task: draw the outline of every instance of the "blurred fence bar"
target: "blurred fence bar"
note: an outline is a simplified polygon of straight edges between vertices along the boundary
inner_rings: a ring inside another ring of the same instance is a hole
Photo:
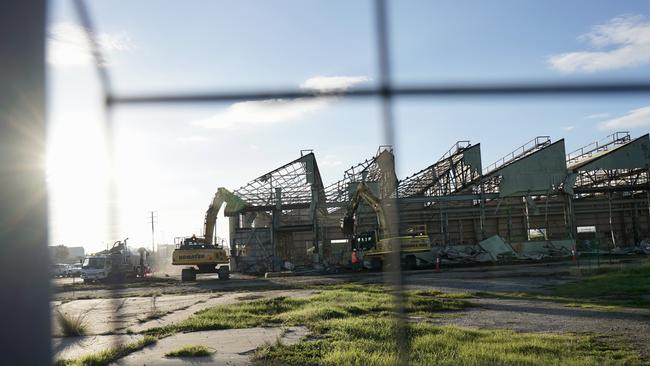
[[[0,302],[0,313],[3,317],[0,340],[1,358],[0,365],[51,365],[50,326],[50,285],[47,240],[47,200],[44,164],[46,140],[45,107],[45,48],[46,2],[42,0],[0,1],[0,280],[3,296]]]

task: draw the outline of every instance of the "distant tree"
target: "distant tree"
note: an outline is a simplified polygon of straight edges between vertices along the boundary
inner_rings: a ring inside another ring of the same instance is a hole
[[[57,263],[62,262],[67,260],[69,256],[69,252],[67,247],[63,245],[59,245],[59,246],[54,247],[54,257]]]

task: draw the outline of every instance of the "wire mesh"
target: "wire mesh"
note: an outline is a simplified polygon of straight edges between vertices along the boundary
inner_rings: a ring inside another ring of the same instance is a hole
[[[377,61],[379,72],[378,86],[371,88],[355,88],[344,91],[330,91],[314,92],[290,89],[256,90],[248,92],[217,92],[121,95],[113,92],[110,71],[102,66],[106,61],[97,40],[93,21],[84,0],[74,0],[75,9],[80,22],[86,30],[104,100],[105,112],[105,136],[110,162],[108,227],[111,228],[111,237],[116,237],[117,232],[116,187],[113,161],[115,144],[113,114],[114,109],[122,105],[155,104],[212,103],[274,99],[343,97],[348,98],[378,98],[381,103],[381,127],[385,143],[391,146],[391,153],[398,157],[399,150],[394,137],[395,126],[393,113],[393,100],[397,97],[465,97],[469,96],[488,97],[538,96],[548,95],[643,94],[650,93],[650,83],[645,82],[565,83],[545,83],[533,82],[511,83],[430,85],[414,86],[394,85],[391,78],[390,35],[388,5],[386,0],[374,0],[374,9]],[[312,193],[309,187],[299,180],[306,174],[304,163],[294,162],[256,180],[236,191],[248,203],[273,205],[274,200],[281,199],[300,208],[312,201]],[[408,339],[408,326],[405,316],[404,282],[400,259],[400,239],[394,242],[388,268],[384,273],[384,281],[392,289],[395,312],[395,339],[398,351],[398,364],[408,365],[409,344]],[[342,180],[324,188],[318,176],[323,201],[341,201],[347,193],[347,183],[370,178],[380,182],[382,192],[396,192],[396,179],[381,179],[375,175],[395,176],[395,160],[390,159],[389,164],[378,167],[378,155],[349,169]],[[549,139],[537,138],[531,142],[532,146],[525,146],[484,169],[485,174],[551,143]],[[440,168],[435,165],[407,179],[409,183],[402,194],[407,196],[412,194],[412,190],[422,192],[431,187],[435,180],[428,172]],[[397,194],[386,194],[382,203],[388,219],[388,231],[392,237],[397,237],[400,218],[395,202]],[[273,182],[277,180],[282,180],[281,186],[294,185],[295,189],[281,192],[283,197],[276,197]],[[450,163],[457,163],[452,159],[468,146],[458,145],[449,154]],[[597,176],[582,177],[597,185],[602,179]],[[621,179],[629,178],[626,174]]]

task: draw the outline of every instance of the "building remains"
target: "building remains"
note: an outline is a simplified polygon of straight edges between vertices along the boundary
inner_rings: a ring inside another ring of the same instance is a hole
[[[400,179],[395,175],[393,149],[389,146],[381,146],[375,155],[346,170],[340,180],[324,185],[314,152],[302,151],[299,158],[261,176],[236,190],[219,189],[230,224],[230,249],[233,269],[244,272],[261,272],[287,270],[331,270],[348,264],[355,241],[354,233],[378,232],[382,225],[389,226],[395,236],[414,235],[427,238],[428,249],[412,254],[417,265],[433,265],[436,260],[463,263],[469,262],[542,259],[546,257],[569,256],[576,252],[626,255],[636,253],[650,253],[650,197],[648,176],[650,167],[650,139],[648,134],[633,139],[627,132],[618,132],[598,141],[566,154],[564,140],[553,141],[547,136],[538,136],[492,164],[483,167],[480,144],[458,141],[439,159],[410,176]],[[362,184],[387,210],[398,213],[382,223],[381,213],[366,200],[351,207],[355,194]]]

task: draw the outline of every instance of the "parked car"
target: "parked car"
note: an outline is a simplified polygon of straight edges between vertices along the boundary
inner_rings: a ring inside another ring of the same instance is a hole
[[[82,264],[80,263],[76,264],[73,264],[68,266],[68,276],[74,277],[78,277],[81,275],[82,271]]]
[[[66,264],[53,264],[51,267],[51,272],[53,277],[64,277],[68,275],[68,265]]]

